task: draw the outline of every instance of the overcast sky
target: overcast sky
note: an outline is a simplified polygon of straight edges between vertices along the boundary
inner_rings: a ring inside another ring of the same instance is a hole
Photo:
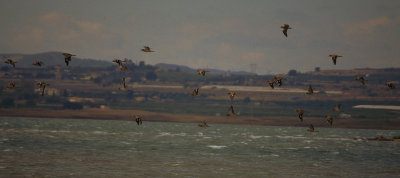
[[[170,0],[112,1],[108,0],[78,1],[37,0],[33,1],[0,0],[0,53],[37,53],[51,51],[62,51],[76,54],[81,58],[92,58],[112,61],[113,58],[130,58],[134,60],[143,60],[150,64],[155,64],[159,62],[187,65],[194,68],[217,68],[227,70],[241,70],[250,71],[250,64],[257,64],[256,72],[260,74],[275,73],[285,73],[289,70],[309,71],[318,66],[322,69],[336,69],[400,67],[400,1],[362,0],[315,0],[311,1],[299,0],[288,1],[244,0]],[[343,55],[335,67],[328,56],[331,52]],[[280,28],[285,22],[294,28],[288,31],[288,39],[284,36]],[[156,53],[144,53],[139,50],[145,45],[150,45]]]

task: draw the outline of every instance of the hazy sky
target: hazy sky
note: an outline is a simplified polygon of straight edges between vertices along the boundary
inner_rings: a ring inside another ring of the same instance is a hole
[[[113,1],[109,0],[77,1],[38,0],[32,1],[0,0],[0,53],[35,53],[51,51],[62,51],[74,53],[83,58],[93,58],[107,60],[126,57],[135,60],[143,60],[153,65],[160,62],[187,65],[194,68],[218,68],[228,70],[241,70],[250,71],[250,64],[257,64],[256,72],[260,74],[273,73],[285,73],[289,70],[309,71],[318,65],[322,69],[346,69],[366,67],[376,68],[389,67],[400,67],[400,1],[362,0],[315,0],[311,1],[299,0],[285,1],[247,0],[167,0]],[[335,67],[328,56],[331,52],[345,56],[339,60]],[[294,28],[288,32],[288,38],[284,37],[280,28],[285,22]],[[139,52],[143,45],[150,45],[157,53],[145,53]]]

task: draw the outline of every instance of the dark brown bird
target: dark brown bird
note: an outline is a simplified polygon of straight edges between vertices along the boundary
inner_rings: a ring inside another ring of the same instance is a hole
[[[11,89],[19,88],[16,86],[16,85],[14,81],[10,81],[8,85],[7,84],[6,88]]]
[[[77,56],[76,55],[68,53],[62,53],[62,55],[64,55],[66,66],[69,66],[69,62],[71,61],[71,57],[73,56]]]
[[[41,94],[43,97],[44,95],[44,94],[46,86],[48,86],[50,85],[46,83],[41,81],[42,82],[38,82],[37,85],[38,85],[40,90],[42,91]]]
[[[195,88],[197,89],[194,89],[191,95],[194,96],[198,96],[199,94],[199,88]]]
[[[325,115],[325,117],[327,121],[330,125],[331,127],[333,124],[333,117],[330,115]]]
[[[40,67],[44,65],[45,64],[41,61],[34,61],[36,62],[32,63],[32,65]]]
[[[282,80],[283,80],[285,79],[279,76],[275,76],[274,79],[276,84],[277,82],[278,86],[281,86],[282,84]]]
[[[3,62],[5,63],[13,66],[13,68],[15,68],[15,64],[18,62],[11,59],[7,59]]]
[[[344,112],[339,108],[341,108],[341,104],[336,104],[336,105],[332,110],[336,112]]]
[[[199,69],[197,71],[199,76],[200,75],[205,76],[207,72],[208,72],[210,71]]]
[[[137,124],[138,125],[142,125],[142,116],[140,115],[135,115],[132,117],[134,117]]]
[[[391,89],[395,89],[396,87],[395,82],[385,82],[385,85],[389,87]]]
[[[364,84],[365,86],[365,82],[368,81],[363,78],[365,77],[359,76],[355,78],[355,80],[361,82],[363,86]]]
[[[267,80],[267,82],[272,89],[274,89],[275,80],[269,79],[271,80]]]
[[[231,105],[229,109],[227,114],[225,115],[228,116],[237,116],[237,115],[234,110],[233,106]]]
[[[309,129],[306,130],[309,132],[317,132],[319,131],[315,131],[313,124],[310,124]]]
[[[199,124],[197,125],[200,127],[209,127],[206,121],[204,121]]]
[[[335,54],[330,54],[329,56],[331,57],[334,65],[336,65],[337,59],[338,57],[342,57],[342,56]]]
[[[144,46],[142,50],[141,48],[141,51],[146,52],[156,52],[152,50],[151,49],[149,46]]]
[[[283,29],[283,34],[287,37],[288,36],[287,33],[288,29],[292,29],[288,24],[284,24],[284,25],[280,27]]]
[[[298,116],[301,122],[303,122],[303,115],[305,111],[302,109],[296,109],[296,111],[298,114]]]
[[[306,94],[309,94],[310,95],[314,93],[311,85],[309,85],[308,89]]]
[[[126,60],[114,59],[113,60],[112,62],[116,63],[120,66],[123,66],[123,63],[126,63],[128,61],[125,59]]]
[[[233,100],[236,95],[236,93],[232,91],[230,92],[228,92],[228,94],[231,100]]]

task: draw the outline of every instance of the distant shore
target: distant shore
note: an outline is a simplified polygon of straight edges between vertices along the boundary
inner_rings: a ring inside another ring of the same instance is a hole
[[[292,117],[284,116],[281,117],[277,116],[259,117],[237,116],[230,117],[226,116],[211,116],[193,115],[181,114],[159,113],[151,112],[147,111],[133,110],[105,109],[93,109],[71,110],[57,110],[37,108],[18,108],[6,109],[2,108],[0,111],[0,117],[29,117],[48,118],[71,119],[84,119],[134,121],[131,115],[138,114],[143,115],[143,121],[166,122],[195,123],[206,121],[211,125],[214,123],[223,124],[239,124],[252,125],[275,126],[309,127],[307,125],[312,124],[316,127],[330,127],[326,122],[325,118],[304,117],[304,122],[300,122],[295,112]],[[377,118],[375,119],[335,119],[332,127],[337,128],[366,129],[400,130],[400,119],[387,119]]]

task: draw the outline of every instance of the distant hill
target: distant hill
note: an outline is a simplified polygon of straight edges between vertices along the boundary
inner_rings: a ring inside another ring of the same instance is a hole
[[[39,60],[43,61],[44,65],[47,66],[61,65],[65,65],[64,57],[61,52],[44,52],[46,53],[30,54],[0,54],[1,59],[3,59],[10,58],[18,61],[16,65],[16,67],[26,68],[35,67],[31,64],[35,61]],[[108,66],[113,65],[111,61],[98,60],[92,59],[82,59],[78,57],[80,56],[74,57],[76,56],[72,57],[72,61],[70,62],[70,66],[94,67],[104,67]],[[0,66],[1,67],[7,65],[2,62],[1,61]]]
[[[159,63],[154,66],[162,68],[166,70],[171,70],[175,71],[180,70],[178,71],[183,72],[192,73],[197,72],[197,69],[194,69],[187,66],[174,64]],[[254,75],[256,74],[244,71],[227,71],[216,69],[212,69],[208,68],[206,70],[211,71],[209,72],[213,74],[217,74],[242,75]]]

